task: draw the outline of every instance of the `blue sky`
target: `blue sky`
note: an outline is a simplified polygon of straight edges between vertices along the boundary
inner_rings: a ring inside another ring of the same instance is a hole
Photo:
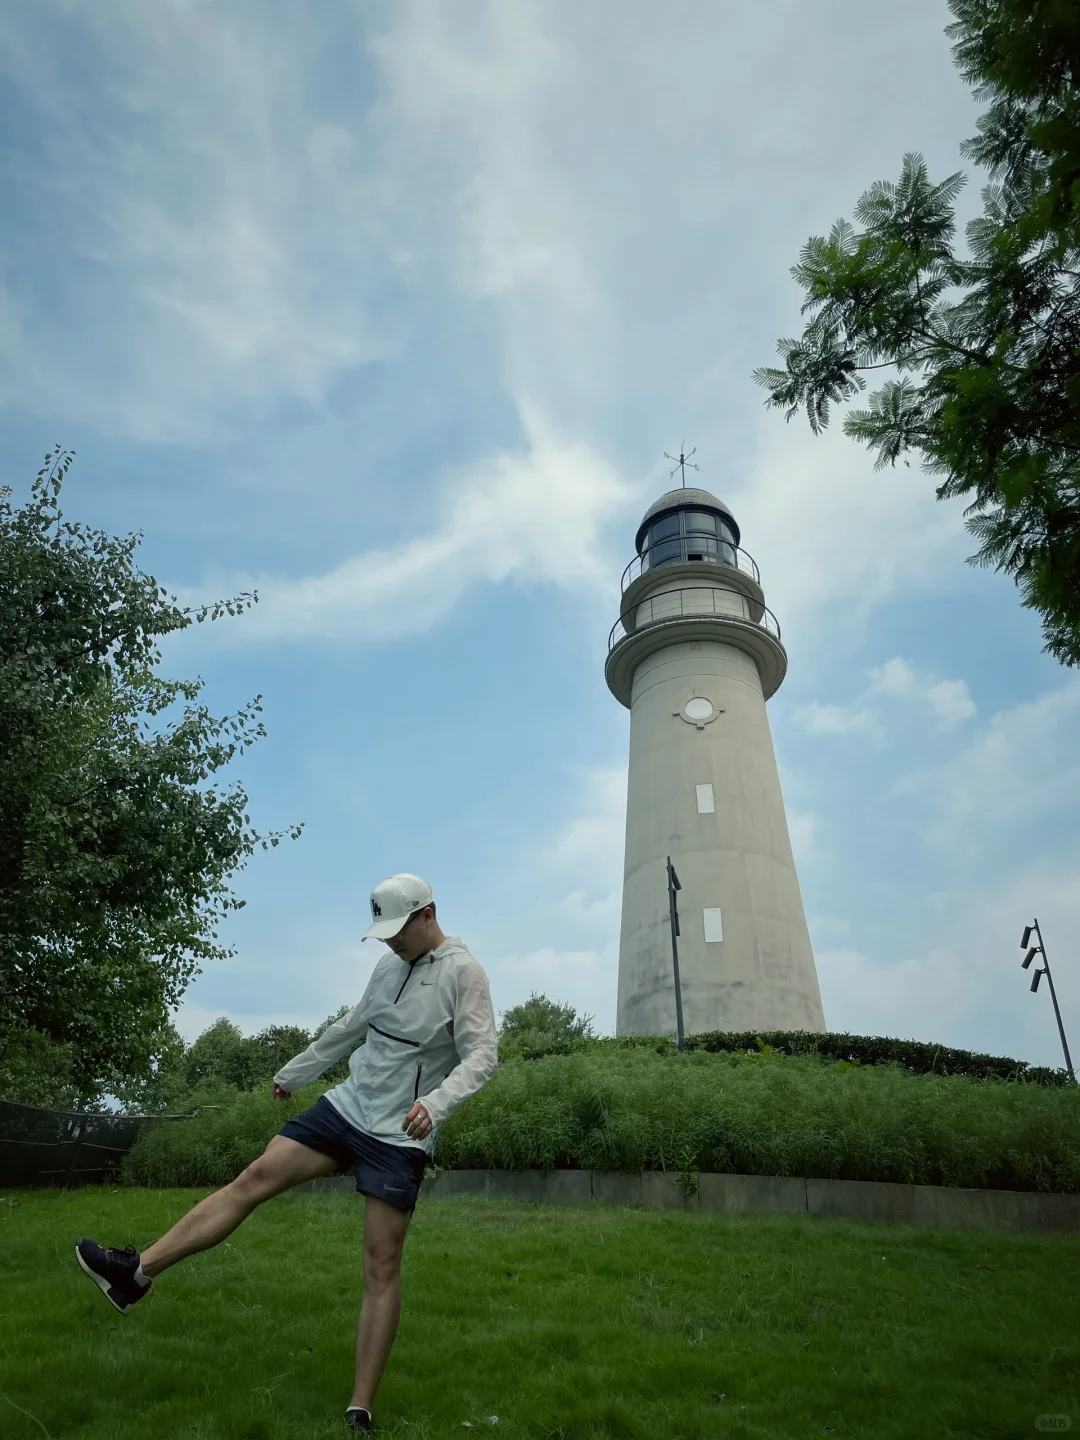
[[[166,653],[173,674],[200,674],[220,712],[261,692],[270,736],[238,766],[264,829],[305,821],[303,838],[254,860],[237,884],[248,905],[227,926],[236,955],[197,978],[177,1018],[188,1037],[224,1013],[248,1030],[286,1019],[312,1024],[359,993],[377,956],[359,942],[370,884],[400,868],[430,879],[444,920],[486,964],[499,1010],[539,989],[614,1023],[628,717],[603,685],[604,649],[639,514],[668,484],[664,450],[696,443],[700,480],[735,511],[789,648],[790,673],[770,712],[829,1028],[904,1035],[1060,1063],[1048,996],[1029,996],[1017,939],[1033,912],[1042,920],[1067,1025],[1080,1036],[1079,678],[1041,655],[1038,626],[1005,579],[963,565],[974,544],[916,467],[878,474],[855,444],[765,411],[750,374],[798,324],[797,251],[916,149],[939,177],[956,169],[977,110],[950,62],[944,4],[773,0],[755,6],[503,0],[464,5],[107,0],[92,7],[43,0],[0,15],[2,445],[5,482],[24,488],[54,440],[77,450],[67,509],[113,530],[142,530],[144,565],[180,595],[206,598],[257,585],[262,601],[250,615],[181,637]]]

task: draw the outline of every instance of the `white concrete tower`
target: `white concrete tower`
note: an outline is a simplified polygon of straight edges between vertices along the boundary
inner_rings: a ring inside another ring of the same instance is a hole
[[[667,492],[648,509],[636,535],[637,555],[623,575],[620,619],[611,632],[605,675],[612,694],[631,711],[629,773],[617,1019],[617,1034],[675,1035],[676,1021],[666,870],[669,855],[681,883],[679,957],[685,1034],[716,1030],[825,1029],[817,976],[790,841],[765,703],[783,682],[788,662],[776,620],[765,606],[757,564],[739,547],[740,531],[729,510],[705,489],[683,488]]]

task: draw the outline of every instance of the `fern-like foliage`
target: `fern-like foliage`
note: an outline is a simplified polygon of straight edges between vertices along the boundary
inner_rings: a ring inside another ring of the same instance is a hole
[[[832,410],[864,390],[866,371],[886,371],[865,407],[846,415],[844,432],[870,447],[879,470],[914,452],[928,472],[939,477],[938,498],[967,497],[967,526],[980,545],[971,561],[1012,574],[1024,603],[1042,615],[1046,649],[1066,664],[1080,664],[1080,7],[1045,0],[949,0],[956,21],[948,28],[960,72],[988,107],[962,153],[991,172],[979,216],[966,226],[966,254],[956,252],[955,202],[966,180],[959,172],[933,183],[919,154],[905,155],[897,182],[876,181],[827,235],[810,237],[791,272],[804,293],[802,335],[777,342],[783,367],[762,367],[754,376],[789,421],[802,410],[815,434],[828,427]]]

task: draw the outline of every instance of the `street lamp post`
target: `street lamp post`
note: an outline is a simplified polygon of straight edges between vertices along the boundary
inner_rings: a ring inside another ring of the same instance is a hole
[[[1035,970],[1030,988],[1031,992],[1036,992],[1043,973],[1047,976],[1053,1006],[1068,1073],[1072,1082],[1077,1083],[1067,1043],[1055,989],[1046,954],[1043,939],[1037,918],[1030,924],[1025,927],[1020,945],[1027,952],[1022,962],[1022,968],[1027,969],[1036,955],[1042,956],[1042,968]],[[1033,932],[1037,938],[1038,943],[1033,946],[1029,944]]]
[[[679,921],[676,898],[676,892],[682,888],[669,856],[667,856],[667,872],[668,890],[676,1012],[677,1047],[680,1052],[684,1047],[684,1027],[678,952]]]

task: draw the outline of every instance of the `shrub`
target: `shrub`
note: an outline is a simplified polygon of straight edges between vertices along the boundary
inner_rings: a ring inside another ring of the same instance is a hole
[[[164,1118],[148,1125],[124,1160],[121,1175],[124,1184],[160,1187],[185,1186],[218,1186],[229,1182],[264,1149],[270,1138],[293,1115],[313,1102],[323,1088],[320,1084],[300,1092],[287,1102],[272,1099],[268,1089],[257,1091],[238,1091],[219,1086],[212,1094],[215,1098],[202,1106],[192,1118]]]
[[[522,1057],[531,1058],[550,1053],[569,1053],[576,1043],[594,1039],[593,1016],[579,1016],[572,1005],[554,1001],[534,991],[528,1000],[510,1008],[502,1016],[499,1031],[499,1052],[501,1058]]]
[[[1080,1089],[906,1073],[899,1064],[865,1066],[808,1055],[787,1058],[769,1048],[750,1055],[703,1051],[657,1053],[655,1045],[603,1043],[604,1051],[504,1062],[490,1084],[443,1127],[436,1162],[447,1168],[696,1170],[1080,1193]],[[319,1083],[283,1104],[263,1094],[239,1094],[222,1110],[203,1110],[193,1120],[149,1126],[126,1160],[123,1178],[129,1183],[165,1186],[224,1184],[255,1156],[289,1115],[312,1102],[325,1086]]]

